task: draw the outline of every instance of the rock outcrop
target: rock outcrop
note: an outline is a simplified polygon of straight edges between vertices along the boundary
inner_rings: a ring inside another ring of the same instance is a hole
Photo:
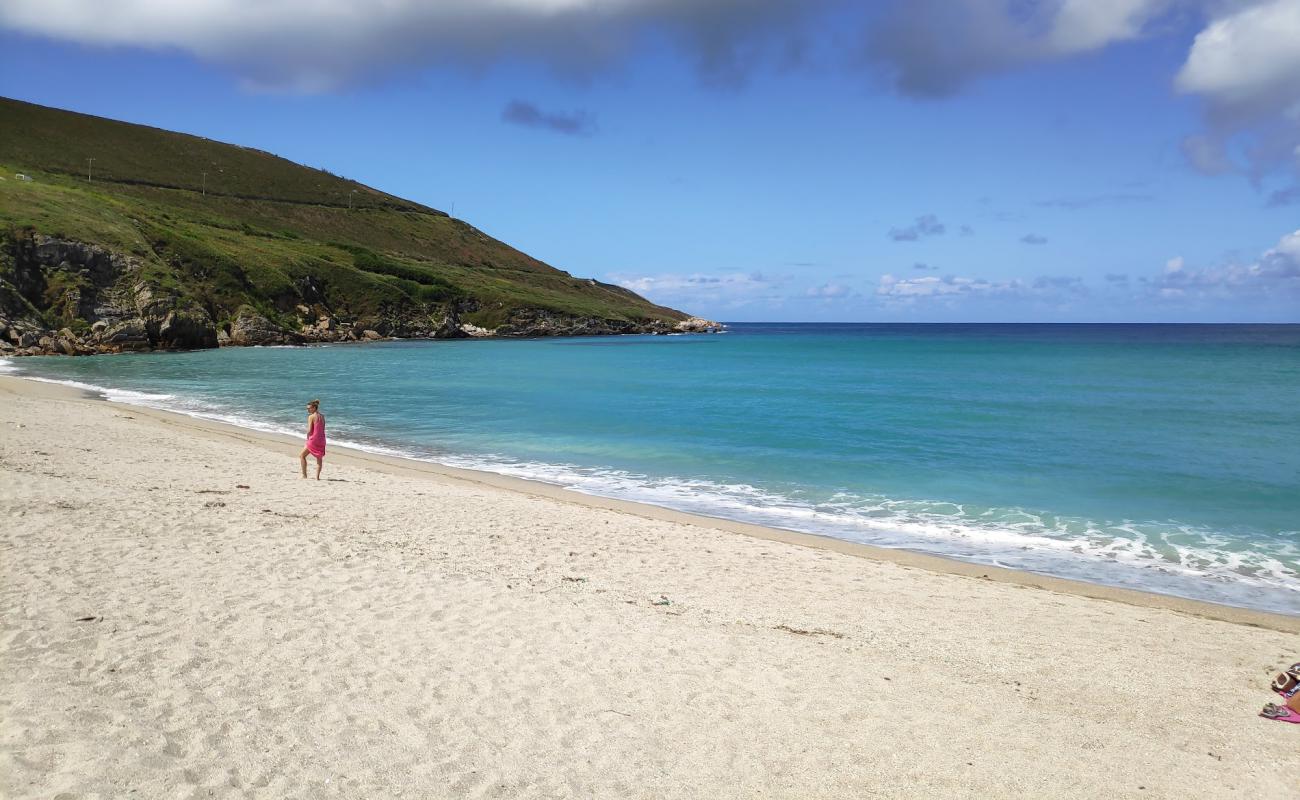
[[[348,319],[329,306],[325,284],[309,276],[296,281],[294,299],[265,312],[249,306],[239,307],[232,318],[219,324],[205,307],[149,281],[140,259],[93,244],[30,233],[10,240],[8,250],[0,252],[0,355],[85,354],[360,341],[400,338],[540,337],[719,331],[721,324],[695,317],[674,324],[660,319],[643,322],[571,315],[540,308],[514,308],[494,328],[484,324],[500,307],[484,308],[472,297],[436,305],[382,306],[376,314]]]
[[[677,323],[674,327],[675,332],[690,333],[716,333],[722,331],[725,327],[723,324],[713,321],[697,317],[691,317]]]
[[[193,349],[218,346],[216,326],[205,310],[149,285],[139,277],[140,261],[96,245],[39,235],[18,239],[0,267],[0,339],[7,340],[9,351],[15,354],[91,354],[156,349]]]
[[[303,342],[303,336],[287,332],[261,314],[249,308],[241,308],[236,318],[232,323],[228,332],[229,344],[240,346],[257,346],[296,344]]]

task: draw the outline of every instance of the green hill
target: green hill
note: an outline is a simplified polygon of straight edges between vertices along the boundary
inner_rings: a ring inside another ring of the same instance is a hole
[[[0,350],[86,352],[278,342],[328,341],[395,336],[427,337],[559,335],[591,333],[665,332],[685,324],[686,314],[653,304],[620,287],[568,275],[438,211],[267,153],[192,136],[0,98]]]

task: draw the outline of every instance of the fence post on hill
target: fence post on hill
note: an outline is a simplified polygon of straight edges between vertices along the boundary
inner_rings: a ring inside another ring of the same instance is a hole
[[[353,197],[357,190],[353,189],[349,191],[348,200],[348,210],[351,211],[353,207]]]
[[[87,158],[88,166],[88,175],[87,179],[88,183],[92,182],[93,161],[96,159],[92,157]]]
[[[201,196],[206,196],[206,171],[202,171],[201,192]]]

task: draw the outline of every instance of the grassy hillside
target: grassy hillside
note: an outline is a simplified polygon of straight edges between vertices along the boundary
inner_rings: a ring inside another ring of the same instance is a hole
[[[48,328],[95,322],[90,296],[122,299],[145,284],[151,301],[164,296],[173,308],[193,310],[226,331],[239,315],[255,312],[283,331],[296,332],[324,316],[401,335],[427,335],[450,314],[453,321],[514,334],[593,331],[575,322],[590,319],[617,330],[669,326],[687,317],[618,287],[568,275],[433,209],[264,152],[150,128],[0,98],[0,279],[24,297]],[[114,256],[114,268],[90,269],[75,256],[60,269],[38,245],[47,238],[95,245]]]

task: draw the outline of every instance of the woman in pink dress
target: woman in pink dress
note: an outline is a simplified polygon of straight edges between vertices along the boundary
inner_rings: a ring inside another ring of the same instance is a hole
[[[326,443],[325,432],[325,420],[319,409],[320,400],[311,400],[306,407],[308,412],[306,444],[300,454],[302,477],[307,479],[307,454],[314,456],[316,461],[316,479],[320,481],[320,476]]]

